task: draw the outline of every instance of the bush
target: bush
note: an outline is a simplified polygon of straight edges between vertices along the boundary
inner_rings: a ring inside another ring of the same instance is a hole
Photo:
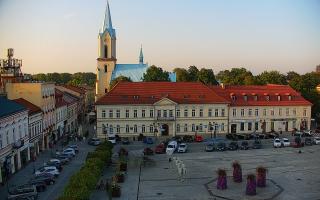
[[[94,152],[89,152],[86,159],[84,166],[76,173],[71,177],[68,184],[64,190],[64,192],[62,196],[57,199],[59,200],[85,200],[89,199],[91,191],[95,189],[96,184],[103,171],[103,170],[107,163],[111,159],[112,151],[112,145],[110,142],[106,142],[99,145]]]

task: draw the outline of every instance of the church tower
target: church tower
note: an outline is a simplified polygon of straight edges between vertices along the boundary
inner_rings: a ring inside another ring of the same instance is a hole
[[[111,80],[112,74],[115,68],[117,59],[116,58],[116,34],[115,30],[112,25],[110,10],[108,0],[105,13],[104,22],[102,27],[99,32],[98,39],[98,48],[99,46],[98,53],[99,55],[97,59],[96,86],[96,100],[105,94],[109,89],[109,85]]]

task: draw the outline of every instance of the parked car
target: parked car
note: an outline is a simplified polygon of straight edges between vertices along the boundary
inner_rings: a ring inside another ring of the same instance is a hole
[[[299,148],[304,146],[304,142],[302,142],[302,140],[300,136],[296,136],[298,137],[295,137],[294,141],[292,142],[291,146],[295,148]]]
[[[255,139],[252,145],[252,148],[255,149],[261,149],[262,148],[262,144],[260,140],[256,139],[256,141]]]
[[[284,147],[289,147],[290,146],[290,142],[289,139],[286,138],[282,138],[281,142],[281,146]]]
[[[88,140],[88,144],[91,145],[92,145],[96,146],[101,144],[101,142],[99,138],[92,138]]]
[[[282,144],[280,139],[279,138],[275,138],[273,142],[273,146],[274,148],[278,148],[282,147]]]
[[[219,142],[217,145],[216,150],[219,151],[225,151],[227,149],[226,144],[225,142]]]
[[[181,136],[175,136],[171,138],[173,139],[172,140],[178,141],[176,142],[179,144],[183,142],[183,138],[182,140]]]
[[[37,186],[31,185],[23,185],[21,186],[13,187],[8,189],[8,194],[7,199],[10,200],[27,199],[37,199],[38,195],[38,193],[36,187]]]
[[[70,158],[70,156],[73,157],[70,155],[58,154],[60,155],[56,155],[56,159],[61,160],[59,161],[63,164],[67,164],[72,158]]]
[[[215,146],[214,143],[208,143],[207,145],[206,143],[205,150],[205,151],[210,152],[214,151],[215,150]]]
[[[248,150],[249,148],[249,143],[247,141],[243,141],[241,144],[240,149],[243,150]]]
[[[304,130],[303,133],[303,137],[312,137],[314,132],[311,130]]]
[[[308,146],[311,146],[313,144],[312,139],[308,137],[309,138],[305,138],[304,144]]]
[[[46,185],[45,181],[36,179],[31,179],[33,180],[29,180],[27,184],[30,185],[34,185],[36,188],[37,192],[42,192],[46,190],[47,184]]]
[[[154,153],[152,149],[148,147],[146,148],[145,148],[143,152],[145,156],[146,155],[153,155]]]
[[[319,143],[320,145],[320,137],[314,137],[314,144],[318,145]]]
[[[195,137],[195,141],[198,142],[202,142],[204,140],[202,136],[200,135],[196,135]]]
[[[239,146],[237,142],[230,142],[228,148],[230,150],[236,150],[240,147]]]
[[[181,143],[180,145],[179,143],[178,152],[179,153],[183,153],[187,152],[188,147],[186,143]]]
[[[194,140],[193,136],[189,135],[187,135],[183,136],[183,140],[182,138],[183,142],[193,142]]]
[[[116,144],[117,140],[117,138],[112,136],[109,136],[108,139],[108,141],[112,143],[112,144]],[[119,138],[118,140],[120,140]]]
[[[70,154],[74,157],[76,154],[74,149],[72,148],[68,148],[64,149],[61,153],[62,154]]]
[[[30,179],[33,180],[37,180],[42,181],[46,183],[46,185],[51,185],[55,183],[55,176],[49,173],[43,173],[43,174],[36,176]]]
[[[122,140],[122,144],[126,145],[130,144],[129,138],[128,137],[124,137]]]
[[[244,140],[245,139],[245,135],[243,134],[237,134],[239,133],[235,134],[238,140]]]
[[[60,172],[61,172],[63,168],[62,167],[61,163],[58,159],[58,161],[49,161],[44,164],[44,166],[52,166],[56,167],[59,171]]]
[[[153,144],[154,143],[152,138],[150,137],[148,137],[146,143],[149,144]]]
[[[53,166],[44,166],[40,168],[35,172],[36,177],[37,176],[38,176],[44,173],[49,173],[55,176],[56,177],[58,177],[60,173],[59,172],[57,168]]]
[[[155,153],[157,154],[161,154],[165,153],[166,150],[165,145],[164,143],[161,143],[155,147]]]
[[[79,153],[79,150],[78,145],[74,144],[73,145],[69,145],[68,148],[70,148],[74,149],[75,153]]]
[[[169,154],[173,153],[175,150],[176,152],[177,146],[178,145],[176,141],[170,141],[167,146],[166,149],[166,153]]]
[[[235,141],[238,140],[237,136],[235,134],[229,133],[227,134],[226,135],[226,139],[233,140]]]

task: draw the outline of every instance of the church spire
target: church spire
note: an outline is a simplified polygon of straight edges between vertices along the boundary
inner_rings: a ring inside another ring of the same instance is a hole
[[[112,25],[112,21],[111,16],[109,4],[108,0],[107,1],[107,2],[105,14],[104,21],[102,29],[102,33],[105,33],[103,32],[107,31],[109,32],[111,37],[115,37],[115,30]]]
[[[142,45],[141,45],[139,59],[139,63],[142,64],[143,64],[144,60],[142,48]]]

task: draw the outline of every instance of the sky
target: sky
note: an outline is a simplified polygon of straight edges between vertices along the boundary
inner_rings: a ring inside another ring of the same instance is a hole
[[[257,74],[265,70],[278,70],[284,73],[292,70],[302,73],[313,71],[316,65],[320,64],[320,0],[183,0],[109,0],[113,25],[116,30],[117,38],[117,63],[138,63],[139,49],[143,45],[145,61],[150,65],[155,65],[170,71],[176,67],[187,68],[191,65],[213,69],[215,73],[234,67],[244,67]],[[23,60],[23,73],[76,72],[95,72],[98,53],[98,33],[103,21],[106,4],[106,0],[0,0],[0,58],[5,58],[7,48],[15,48],[15,57]]]

